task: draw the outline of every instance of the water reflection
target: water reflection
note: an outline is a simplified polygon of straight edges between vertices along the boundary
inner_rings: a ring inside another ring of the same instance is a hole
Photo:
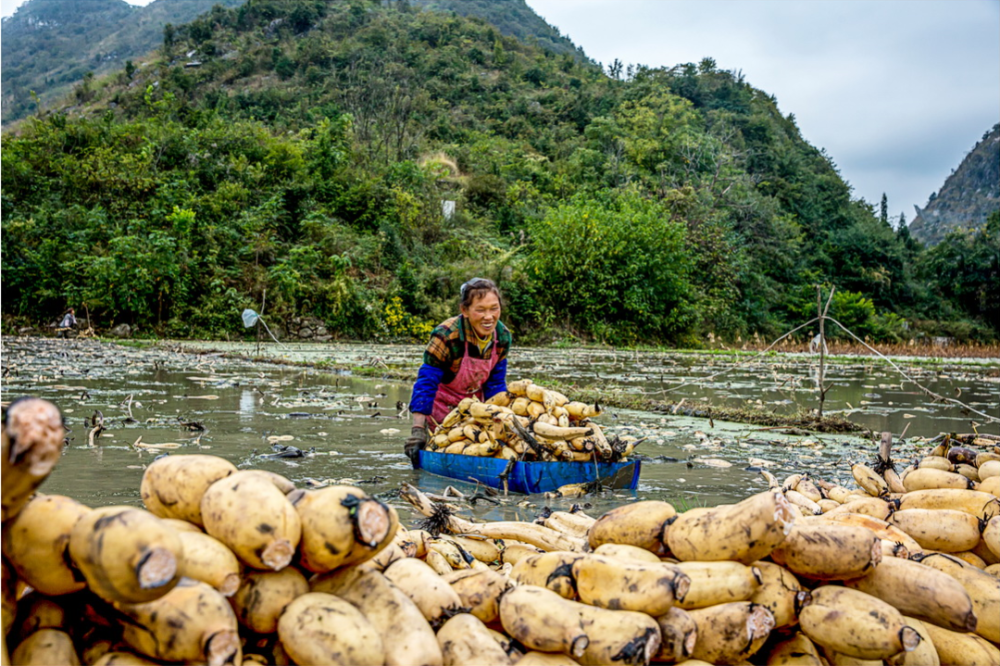
[[[256,404],[257,398],[252,391],[245,389],[241,392],[239,411],[241,419],[248,420],[252,418],[256,410]]]

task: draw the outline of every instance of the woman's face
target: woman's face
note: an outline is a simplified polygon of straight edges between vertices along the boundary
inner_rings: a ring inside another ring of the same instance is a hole
[[[495,293],[489,292],[484,295],[475,299],[468,307],[461,307],[461,312],[467,319],[476,333],[481,338],[486,338],[492,335],[500,316],[501,310],[499,299]]]

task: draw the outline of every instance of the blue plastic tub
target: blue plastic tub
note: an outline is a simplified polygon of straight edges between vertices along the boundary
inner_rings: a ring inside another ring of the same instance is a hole
[[[640,474],[640,460],[613,463],[573,462],[515,462],[507,480],[507,486],[510,491],[529,494],[553,491],[563,485],[592,482],[599,476],[606,485],[621,489],[634,490],[637,486]],[[469,456],[425,451],[421,450],[414,467],[438,475],[462,481],[477,481],[491,487],[502,489],[503,485],[500,476],[507,467],[507,460],[498,458]]]

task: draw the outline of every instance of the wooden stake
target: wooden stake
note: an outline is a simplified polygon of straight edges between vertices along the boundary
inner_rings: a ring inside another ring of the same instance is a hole
[[[824,387],[825,373],[825,355],[826,349],[824,324],[836,287],[832,287],[827,301],[824,308],[822,298],[822,287],[817,284],[817,303],[819,323],[819,334],[820,340],[819,344],[820,358],[819,374],[817,384],[819,395],[819,401],[818,416],[822,420],[825,396],[830,387]]]
[[[885,465],[888,465],[891,459],[891,450],[893,443],[893,437],[891,431],[885,431],[881,433],[881,439],[878,456],[879,460]]]

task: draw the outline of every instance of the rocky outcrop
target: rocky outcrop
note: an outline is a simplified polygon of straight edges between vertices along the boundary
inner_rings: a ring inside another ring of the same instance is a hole
[[[287,329],[288,337],[319,342],[326,342],[331,340],[332,336],[328,331],[324,322],[316,317],[294,317],[288,322]]]
[[[909,226],[911,235],[922,242],[932,245],[943,239],[949,232],[959,229],[975,229],[984,224],[989,214],[1000,209],[1000,124],[993,126],[967,155],[955,171],[948,177],[939,193],[932,194],[929,202],[925,208],[915,207],[917,215]]]
[[[109,335],[113,337],[122,338],[127,338],[131,336],[132,330],[131,325],[124,323],[114,326],[109,332]]]

